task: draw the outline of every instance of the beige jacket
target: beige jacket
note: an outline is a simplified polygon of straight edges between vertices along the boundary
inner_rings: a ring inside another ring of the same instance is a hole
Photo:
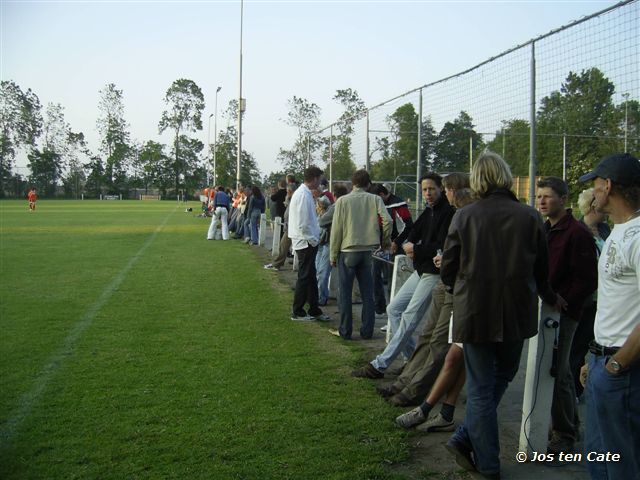
[[[368,193],[360,188],[354,187],[351,193],[341,197],[336,201],[330,237],[330,262],[337,262],[339,251],[374,249],[381,245],[387,249],[390,245],[390,237],[392,226],[392,220],[380,196]],[[381,236],[378,216],[381,220],[382,232]]]

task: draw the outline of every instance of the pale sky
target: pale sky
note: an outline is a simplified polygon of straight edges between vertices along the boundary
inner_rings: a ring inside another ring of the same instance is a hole
[[[282,121],[287,115],[287,100],[296,95],[321,106],[323,126],[335,122],[341,107],[331,99],[337,89],[354,88],[369,107],[376,105],[401,93],[464,70],[499,53],[570,22],[615,4],[611,1],[252,1],[244,1],[243,68],[243,97],[247,99],[247,110],[243,126],[243,148],[254,155],[263,175],[283,168],[275,161],[279,147],[290,148],[296,132]],[[192,80],[201,87],[207,104],[203,116],[203,130],[193,135],[207,143],[209,113],[213,113],[216,86],[223,87],[218,96],[218,130],[227,125],[221,114],[231,99],[238,98],[240,34],[240,1],[17,1],[1,0],[0,78],[16,82],[25,92],[29,87],[37,94],[44,108],[49,102],[62,104],[73,131],[83,131],[93,152],[98,152],[97,124],[99,91],[110,82],[123,91],[126,118],[132,138],[140,142],[152,140],[170,144],[170,135],[158,136],[158,123],[165,106],[163,97],[173,81],[183,77]]]

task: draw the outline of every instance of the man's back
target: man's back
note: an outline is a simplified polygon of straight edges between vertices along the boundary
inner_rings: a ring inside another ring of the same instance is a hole
[[[331,249],[337,258],[337,253],[342,250],[350,250],[377,247],[381,241],[378,215],[382,216],[382,236],[388,244],[390,236],[391,220],[382,201],[379,196],[365,192],[363,189],[355,188],[352,192],[336,200],[331,237]]]

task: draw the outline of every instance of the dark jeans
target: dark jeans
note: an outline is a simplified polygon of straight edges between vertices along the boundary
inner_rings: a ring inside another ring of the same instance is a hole
[[[576,396],[574,382],[571,372],[569,361],[569,356],[574,335],[578,322],[565,315],[561,315],[558,336],[557,365],[551,411],[552,428],[554,432],[562,438],[570,442],[574,442],[577,438],[576,411]]]
[[[500,472],[499,451],[500,453],[497,408],[508,385],[513,379],[519,367],[520,358],[524,341],[520,341],[493,343],[464,343],[464,356],[466,371],[467,405],[464,422],[454,434],[453,438],[465,444],[470,444],[473,450],[477,469],[482,474],[492,474]]]
[[[352,310],[352,293],[354,278],[357,278],[362,302],[360,337],[364,339],[372,339],[375,321],[375,311],[374,307],[371,251],[359,251],[357,252],[340,252],[338,260],[340,293],[339,297],[340,317],[340,325],[339,330],[341,337],[350,339],[352,334],[353,315]]]
[[[640,452],[640,362],[636,362],[626,371],[616,376],[612,375],[604,368],[610,357],[590,354],[588,358],[588,378],[585,392],[587,408],[586,413],[584,449],[586,456],[589,452],[616,453],[620,455],[619,461],[598,462],[588,458],[586,464],[592,479],[596,480],[628,480],[640,478],[640,461],[638,453]]]
[[[388,266],[386,263],[378,260],[372,260],[373,283],[374,287],[375,311],[376,313],[381,314],[385,313],[387,304],[384,282],[384,277],[387,276]]]
[[[295,288],[292,311],[295,316],[306,316],[307,314],[304,307],[307,302],[309,306],[309,315],[320,315],[322,312],[318,305],[318,290],[316,274],[315,261],[317,251],[317,247],[308,246],[307,248],[296,250],[298,257],[298,276]]]
[[[579,397],[583,394],[583,388],[579,380],[581,367],[585,364],[585,358],[588,352],[588,348],[590,341],[594,339],[594,324],[597,306],[596,301],[588,301],[581,312],[580,318],[573,340],[569,360],[571,372],[574,382],[576,396]]]

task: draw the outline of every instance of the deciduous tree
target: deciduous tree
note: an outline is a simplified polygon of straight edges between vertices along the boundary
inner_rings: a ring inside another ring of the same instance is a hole
[[[128,125],[124,116],[123,91],[116,88],[115,84],[109,83],[100,91],[99,112],[97,127],[100,137],[100,150],[106,156],[105,173],[105,180],[110,193],[122,193],[127,190],[126,173],[130,152]]]
[[[0,198],[5,196],[5,184],[10,177],[17,150],[24,146],[35,146],[35,140],[39,136],[42,125],[41,105],[37,95],[29,89],[25,92],[16,84],[12,81],[2,80],[0,84]]]
[[[174,81],[165,94],[164,101],[168,108],[163,112],[159,125],[159,132],[163,133],[167,129],[174,131],[174,141],[173,148],[174,160],[173,164],[175,187],[176,193],[180,188],[180,177],[186,178],[188,174],[187,167],[187,158],[181,156],[180,143],[181,135],[202,130],[202,112],[205,106],[204,96],[200,88],[194,81],[186,79],[179,79]]]

